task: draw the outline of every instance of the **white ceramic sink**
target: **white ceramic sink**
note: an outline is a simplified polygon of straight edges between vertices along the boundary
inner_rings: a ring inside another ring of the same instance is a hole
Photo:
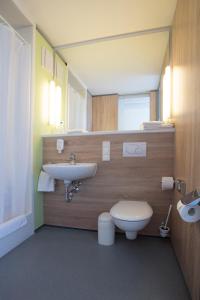
[[[97,169],[97,164],[95,163],[78,163],[74,164],[66,163],[57,163],[53,164],[44,164],[43,166],[43,170],[51,176],[52,178],[60,180],[64,180],[66,184],[76,180],[78,180],[95,176]]]

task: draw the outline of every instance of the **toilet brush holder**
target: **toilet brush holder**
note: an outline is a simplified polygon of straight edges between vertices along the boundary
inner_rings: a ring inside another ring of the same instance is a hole
[[[172,208],[172,205],[170,204],[168,211],[167,217],[165,222],[161,223],[161,224],[159,228],[160,232],[160,236],[164,238],[168,236],[169,234],[170,228],[167,226],[169,219]]]
[[[166,226],[162,225],[159,227],[160,231],[160,236],[164,238],[168,236],[170,231],[170,228],[168,227],[164,227]]]

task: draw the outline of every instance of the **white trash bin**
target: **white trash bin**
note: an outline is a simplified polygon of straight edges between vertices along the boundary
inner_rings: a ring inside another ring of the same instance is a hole
[[[105,212],[101,214],[100,213],[98,220],[98,242],[101,246],[102,245],[108,246],[113,245],[115,236],[115,227],[110,214],[111,213]]]

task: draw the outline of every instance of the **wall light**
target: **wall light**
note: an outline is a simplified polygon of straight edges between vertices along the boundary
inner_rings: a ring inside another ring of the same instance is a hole
[[[55,125],[55,114],[54,116],[56,102],[55,99],[55,83],[54,81],[50,81],[49,86],[49,124],[51,125]]]
[[[60,125],[61,119],[61,109],[62,95],[62,91],[60,86],[56,86],[55,82],[53,81],[52,80],[49,84],[49,125],[58,126]]]
[[[43,84],[42,89],[42,102],[41,115],[43,124],[48,124],[49,118],[49,82],[47,81]]]
[[[54,116],[55,124],[56,126],[60,126],[61,122],[61,110],[62,94],[62,90],[60,86],[56,86],[55,95],[55,103],[56,101],[55,106]]]
[[[165,69],[165,73],[163,77],[163,121],[167,122],[170,118],[171,114],[171,73],[170,66],[167,66]]]

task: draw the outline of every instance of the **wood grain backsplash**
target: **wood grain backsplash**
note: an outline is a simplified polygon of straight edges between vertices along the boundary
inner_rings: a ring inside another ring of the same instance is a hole
[[[96,162],[98,166],[97,176],[83,181],[80,192],[74,195],[72,202],[68,203],[64,201],[64,185],[62,181],[57,181],[55,193],[45,193],[44,202],[44,210],[45,224],[87,229],[97,229],[97,220],[100,213],[105,211],[109,211],[113,204],[120,200],[135,200],[148,201],[152,207],[154,212],[151,223],[145,229],[143,233],[149,235],[158,235],[158,228],[161,222],[165,217],[170,203],[172,199],[172,191],[161,192],[160,181],[162,176],[173,176],[174,132],[165,132],[163,133],[116,134],[107,135],[79,136],[63,137],[65,141],[65,149],[62,154],[58,154],[56,150],[56,138],[52,137],[43,138],[43,152],[44,163],[53,162],[66,162],[71,152],[76,154],[78,162]],[[122,158],[122,152],[123,142],[143,142],[147,142],[147,158]],[[102,141],[111,141],[111,161],[107,162],[102,162]]]

